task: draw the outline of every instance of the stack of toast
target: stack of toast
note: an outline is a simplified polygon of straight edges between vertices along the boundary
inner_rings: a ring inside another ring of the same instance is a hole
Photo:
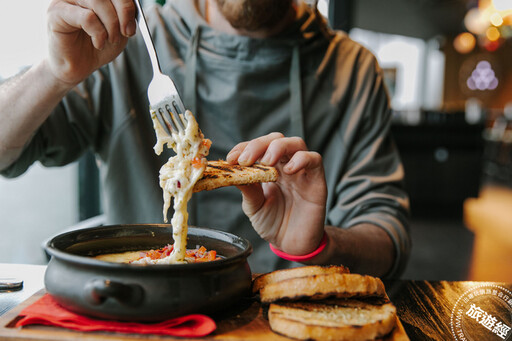
[[[259,295],[261,302],[268,305],[268,318],[271,329],[276,333],[293,338],[305,340],[374,340],[390,334],[395,327],[397,319],[396,314],[396,309],[387,297],[383,283],[379,278],[369,276],[350,273],[347,267],[340,266],[305,266],[297,268],[279,270],[258,276],[253,283],[253,292]]]

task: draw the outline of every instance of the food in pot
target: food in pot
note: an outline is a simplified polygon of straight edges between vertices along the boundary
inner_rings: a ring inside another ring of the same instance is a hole
[[[174,246],[170,244],[164,247],[154,250],[155,249],[144,251],[132,251],[120,253],[106,254],[95,256],[95,258],[104,261],[117,263],[148,264],[167,264],[168,257],[173,253]],[[223,258],[214,250],[207,250],[203,245],[194,249],[187,249],[185,253],[185,263],[198,263],[214,261]]]
[[[45,251],[52,256],[45,274],[45,290],[63,307],[76,313],[97,318],[119,321],[142,322],[157,322],[191,314],[212,314],[224,312],[229,306],[237,304],[250,294],[251,272],[247,259],[252,251],[251,243],[244,238],[225,232],[212,229],[189,226],[187,233],[187,249],[199,249],[203,246],[209,251],[214,250],[223,259],[197,264],[143,265],[114,263],[95,259],[95,255],[118,252],[159,249],[172,242],[172,230],[168,224],[119,224],[80,229],[60,234],[46,242]],[[136,251],[134,260],[140,257],[140,253]]]

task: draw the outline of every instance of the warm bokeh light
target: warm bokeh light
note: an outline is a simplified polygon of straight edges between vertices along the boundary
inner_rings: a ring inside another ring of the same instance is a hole
[[[500,34],[499,30],[495,27],[489,27],[486,31],[486,37],[491,41],[496,41],[500,38]]]
[[[489,25],[489,21],[478,8],[471,8],[466,14],[464,20],[465,27],[471,32],[477,35],[483,34]]]
[[[467,30],[480,37],[485,37],[486,41],[491,43],[493,49],[497,48],[495,43],[498,42],[501,46],[501,38],[506,39],[512,37],[512,0],[478,0],[478,6],[469,10],[466,14],[464,21]],[[486,49],[489,50],[489,49],[486,45]]]
[[[499,12],[494,12],[490,17],[489,19],[492,25],[496,26],[497,27],[501,26],[503,23],[503,19]]]
[[[456,51],[462,54],[466,54],[472,51],[474,48],[476,44],[476,40],[474,36],[470,33],[466,32],[459,34],[454,40],[453,44]]]
[[[493,52],[497,50],[501,46],[500,41],[501,40],[493,41],[489,41],[489,40],[485,38],[483,44],[482,42],[482,47],[486,50],[490,52]]]
[[[504,22],[503,23],[504,26],[512,26],[512,14],[511,14],[507,16],[504,16],[503,18]]]

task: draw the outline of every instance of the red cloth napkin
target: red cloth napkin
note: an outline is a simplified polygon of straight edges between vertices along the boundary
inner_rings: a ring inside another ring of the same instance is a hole
[[[157,323],[143,323],[123,322],[95,319],[73,313],[60,306],[50,295],[46,294],[44,296],[31,305],[22,310],[19,315],[24,317],[16,323],[16,327],[34,324],[48,325],[62,327],[82,331],[105,331],[126,333],[147,334],[158,334],[185,337],[200,337],[208,335],[216,329],[216,324],[210,317],[198,314],[194,314],[171,319]]]

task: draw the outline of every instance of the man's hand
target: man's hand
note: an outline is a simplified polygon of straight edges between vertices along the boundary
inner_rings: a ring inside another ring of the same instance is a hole
[[[136,8],[132,0],[53,0],[48,9],[48,29],[49,49],[48,66],[55,77],[63,83],[73,86],[77,84],[103,65],[113,60],[126,46],[127,38],[135,34],[136,30],[135,16]]]
[[[315,152],[308,151],[304,141],[296,137],[285,137],[279,133],[272,133],[247,142],[243,142],[234,147],[227,156],[227,162],[248,166],[258,161],[262,164],[276,167],[280,174],[278,181],[274,183],[255,184],[239,187],[243,195],[243,210],[250,219],[253,226],[260,236],[284,252],[294,255],[308,254],[317,248],[323,235],[327,192],[324,171],[321,156]]]

